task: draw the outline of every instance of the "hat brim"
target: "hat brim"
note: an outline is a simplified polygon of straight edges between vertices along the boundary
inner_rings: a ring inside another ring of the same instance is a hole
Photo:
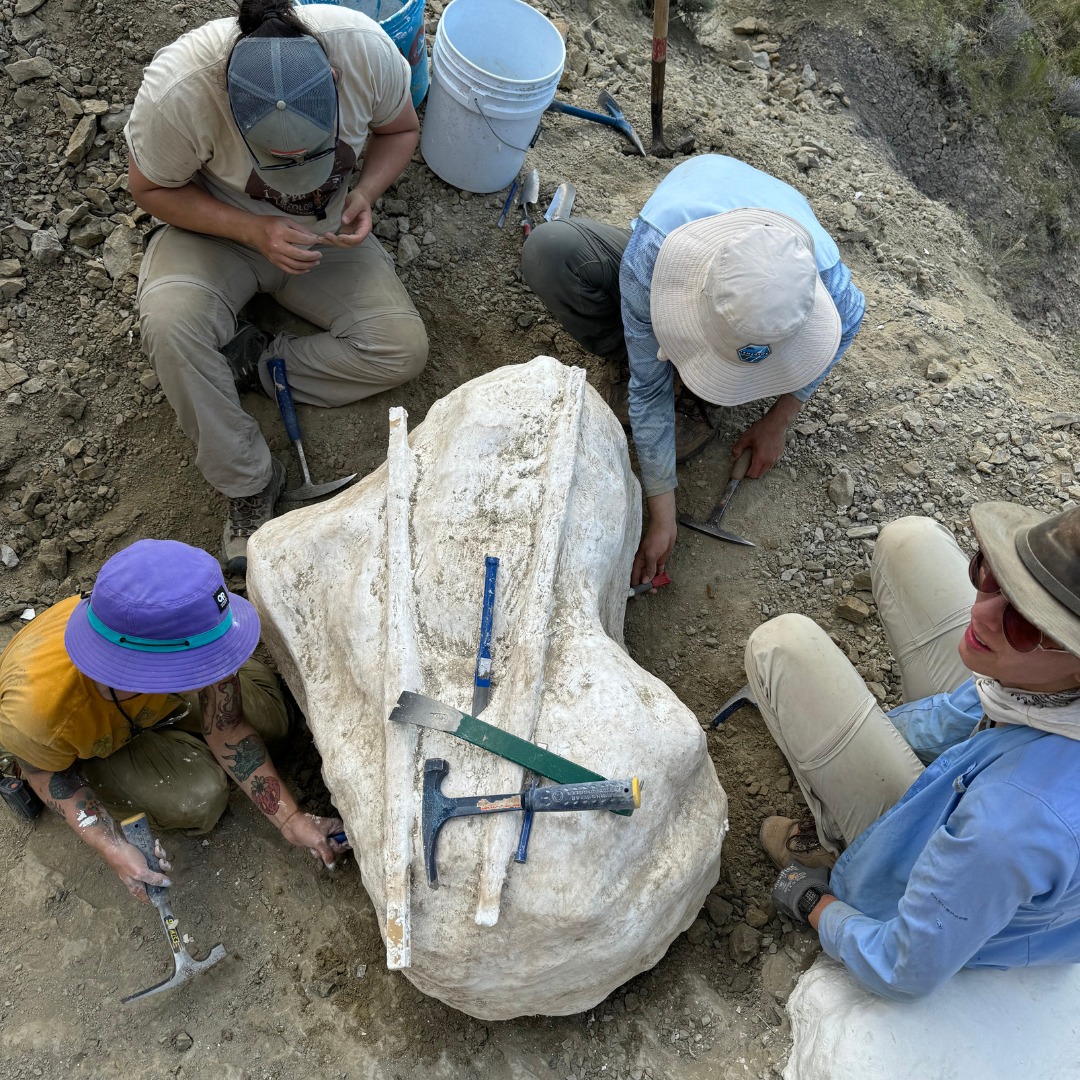
[[[835,355],[842,335],[842,322],[834,303],[818,274],[812,310],[800,330],[787,340],[771,346],[771,353],[763,363],[745,363],[736,355],[724,355],[706,335],[706,303],[702,287],[718,246],[737,237],[751,226],[762,225],[786,228],[798,234],[813,252],[813,237],[800,223],[782,213],[756,208],[742,208],[686,223],[670,233],[660,247],[650,287],[650,309],[654,332],[666,358],[675,365],[684,384],[696,395],[713,404],[731,406],[799,390],[824,373]]]
[[[1026,619],[1075,655],[1080,656],[1080,619],[1038,582],[1024,564],[1017,549],[1017,542],[1034,526],[1046,520],[1049,515],[1014,503],[995,501],[974,504],[971,509],[971,519],[978,542],[1003,593],[1012,604]]]
[[[245,599],[230,592],[229,598],[233,621],[228,631],[214,642],[196,648],[179,652],[161,653],[128,649],[108,641],[92,628],[86,616],[90,600],[84,599],[76,606],[66,625],[64,639],[65,647],[74,665],[89,678],[118,690],[146,693],[179,693],[202,689],[236,672],[253,653],[260,636],[259,618],[253,606]]]

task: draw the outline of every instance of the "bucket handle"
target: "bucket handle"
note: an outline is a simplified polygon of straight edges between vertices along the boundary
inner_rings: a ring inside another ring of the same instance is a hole
[[[527,147],[519,147],[514,144],[508,142],[499,135],[493,127],[491,121],[486,115],[481,104],[478,96],[474,94],[473,103],[488,127],[494,137],[505,146],[511,149],[524,154],[535,144],[540,128],[539,122],[535,133]]]

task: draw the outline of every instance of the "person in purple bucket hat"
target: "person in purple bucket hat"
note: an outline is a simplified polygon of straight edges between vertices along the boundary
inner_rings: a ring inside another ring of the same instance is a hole
[[[260,635],[259,617],[249,602],[226,589],[219,563],[204,551],[176,541],[146,539],[123,549],[105,563],[89,596],[72,596],[41,613],[15,636],[0,656],[0,747],[17,759],[22,776],[38,795],[115,870],[132,895],[146,901],[145,884],[169,885],[164,875],[150,871],[142,854],[124,840],[116,819],[143,811],[158,829],[179,829],[195,835],[209,832],[226,807],[231,777],[289,843],[308,849],[330,867],[344,846],[328,838],[344,828],[340,819],[305,814],[277,772],[265,745],[286,735],[289,719],[275,674],[252,656]]]

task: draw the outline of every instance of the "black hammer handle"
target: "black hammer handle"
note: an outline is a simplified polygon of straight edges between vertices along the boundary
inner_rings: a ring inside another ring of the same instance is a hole
[[[154,849],[154,841],[145,812],[121,821],[121,826],[125,839],[142,853],[150,870],[160,874],[160,864]],[[158,904],[158,898],[168,894],[165,887],[146,884],[146,891],[151,902]]]
[[[632,810],[640,807],[640,785],[637,776],[626,780],[612,780],[575,784],[564,784],[530,788],[522,792],[522,809],[538,812],[582,810]]]

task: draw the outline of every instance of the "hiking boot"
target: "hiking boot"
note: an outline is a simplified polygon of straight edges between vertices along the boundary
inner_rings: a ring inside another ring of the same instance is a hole
[[[233,338],[222,347],[221,352],[228,362],[238,393],[257,392],[268,398],[268,395],[259,377],[259,360],[269,343],[270,338],[257,327],[248,322],[240,321],[237,325],[237,331]]]
[[[759,839],[763,848],[777,867],[783,869],[792,862],[797,862],[809,868],[832,868],[838,858],[820,845],[815,819],[807,809],[798,821],[780,816],[767,817],[759,830]]]
[[[624,429],[630,430],[628,379],[623,379],[609,382],[600,393],[602,397]]]
[[[224,526],[222,565],[227,573],[242,576],[246,575],[247,563],[247,542],[251,535],[262,525],[272,519],[275,505],[283,491],[286,479],[286,469],[277,459],[272,458],[272,478],[262,491],[250,496],[229,499],[228,515]]]
[[[699,454],[717,434],[719,427],[719,410],[695,395],[679,382],[675,388],[675,440],[676,462],[682,464]]]

